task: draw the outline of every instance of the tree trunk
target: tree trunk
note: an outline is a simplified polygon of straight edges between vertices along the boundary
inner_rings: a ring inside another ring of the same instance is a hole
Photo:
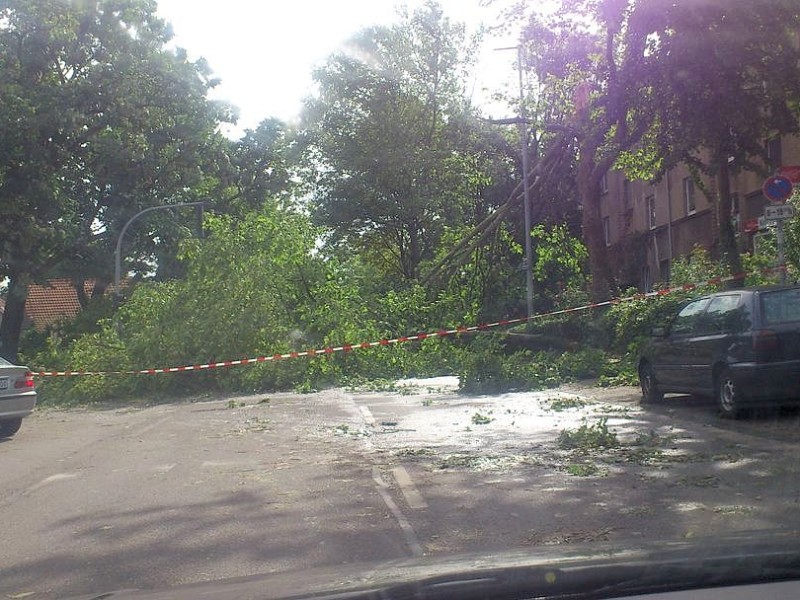
[[[416,220],[413,220],[407,227],[408,235],[408,244],[406,250],[406,259],[403,268],[405,279],[410,282],[417,280],[419,263],[421,259],[420,234]]]
[[[75,290],[81,309],[86,309],[88,305],[90,296],[86,292],[86,281],[83,277],[79,277],[72,280],[72,284]]]
[[[607,300],[610,296],[612,278],[608,260],[608,255],[604,237],[602,223],[600,181],[594,172],[594,165],[587,161],[578,166],[578,189],[582,204],[582,221],[583,237],[588,249],[591,278],[591,296],[593,301],[598,302]]]
[[[724,156],[719,158],[717,173],[717,186],[718,192],[716,216],[719,230],[719,237],[721,260],[729,269],[731,274],[737,274],[742,272],[742,264],[735,237],[735,232],[732,221],[732,203],[730,185],[730,175],[727,158]],[[741,287],[742,281],[736,280],[733,287]]]
[[[3,316],[0,322],[0,355],[13,363],[18,361],[18,354],[19,344],[24,318],[25,305],[28,289],[28,278],[24,275],[16,273],[11,275],[9,283]]]

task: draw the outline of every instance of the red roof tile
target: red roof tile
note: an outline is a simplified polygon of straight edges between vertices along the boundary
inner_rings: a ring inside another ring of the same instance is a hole
[[[81,309],[77,293],[72,282],[68,279],[49,280],[45,285],[33,284],[29,286],[25,307],[25,315],[32,323],[35,329],[42,331],[48,326],[64,319],[70,319],[76,316]],[[84,288],[87,295],[91,295],[95,281],[85,281]]]

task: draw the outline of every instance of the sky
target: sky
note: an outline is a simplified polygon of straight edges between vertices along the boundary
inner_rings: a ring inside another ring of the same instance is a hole
[[[304,98],[312,92],[312,71],[358,30],[374,24],[387,24],[397,20],[397,8],[401,3],[412,9],[422,4],[423,0],[223,0],[158,0],[159,15],[172,24],[175,34],[174,45],[187,49],[190,59],[205,58],[221,83],[210,95],[214,99],[224,100],[239,108],[238,124],[225,132],[236,138],[246,129],[253,129],[265,118],[274,117],[291,122],[297,118]],[[499,51],[494,48],[516,44],[513,38],[500,39],[487,36],[473,81],[469,82],[469,91],[475,104],[484,107],[487,116],[502,117],[506,107],[491,103],[487,90],[493,90],[517,83],[513,51]],[[487,8],[487,0],[439,0],[447,16],[466,25],[469,32],[482,26],[496,26],[501,7],[509,2],[494,0]]]

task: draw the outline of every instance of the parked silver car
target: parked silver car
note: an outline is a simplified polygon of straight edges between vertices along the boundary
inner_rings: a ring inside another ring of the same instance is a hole
[[[0,438],[12,437],[20,428],[23,418],[31,414],[35,406],[37,396],[32,372],[26,367],[14,365],[0,356]]]

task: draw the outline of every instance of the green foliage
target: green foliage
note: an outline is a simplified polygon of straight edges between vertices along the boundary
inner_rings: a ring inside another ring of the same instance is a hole
[[[574,476],[585,477],[598,474],[599,469],[596,465],[589,463],[572,463],[566,466],[566,473]]]
[[[547,227],[543,224],[537,224],[530,233],[534,241],[536,259],[533,266],[533,274],[536,282],[549,288],[562,289],[572,286],[583,284],[586,280],[584,275],[588,258],[588,252],[585,245],[578,239],[572,236],[565,225],[556,225]]]
[[[461,304],[450,299],[429,301],[419,286],[381,293],[365,293],[364,271],[355,258],[345,263],[322,253],[317,246],[318,233],[305,216],[282,209],[268,201],[261,210],[237,219],[226,216],[208,216],[205,225],[208,235],[205,240],[188,240],[181,253],[186,275],[182,280],[138,284],[113,320],[100,321],[94,331],[70,341],[50,337],[46,347],[29,358],[32,366],[90,371],[140,369],[197,364],[318,349],[381,340],[405,334],[438,330],[443,322],[462,323]],[[440,375],[454,372],[462,340],[429,339],[417,344],[396,344],[296,359],[267,361],[240,367],[190,373],[149,376],[112,376],[65,379],[43,387],[43,395],[69,401],[88,401],[141,394],[169,394],[216,389],[252,392],[271,389],[300,389],[309,391],[359,378],[396,378],[412,375]]]
[[[54,365],[60,352],[75,340],[84,335],[102,331],[102,323],[112,318],[114,312],[113,299],[108,296],[98,296],[90,299],[88,305],[80,310],[75,318],[62,320],[48,327],[44,331],[40,332],[32,328],[23,331],[20,343],[20,360],[24,363],[29,362],[29,358],[44,352],[49,353],[53,359],[46,362]]]
[[[755,0],[745,3],[706,3],[700,11],[677,5],[665,11],[661,6],[643,4],[641,9],[648,18],[640,21],[644,34],[658,35],[649,46],[649,55],[654,67],[647,73],[647,82],[659,91],[652,96],[650,105],[656,117],[654,133],[651,137],[661,155],[667,157],[664,166],[669,169],[675,162],[692,158],[697,160],[701,149],[713,171],[715,162],[723,161],[735,171],[742,169],[758,170],[752,159],[759,156],[768,165],[763,139],[773,135],[791,133],[798,131],[796,107],[800,97],[800,55],[794,37],[800,22],[796,4],[793,0]]]
[[[543,301],[538,308],[542,310],[550,310],[556,305],[563,302],[565,290],[574,290],[584,288],[586,283],[585,275],[588,261],[588,252],[583,242],[571,235],[565,225],[546,226],[540,223],[534,227],[531,233],[535,247],[533,268],[534,288]]]
[[[686,297],[684,293],[676,293],[663,296],[647,297],[640,295],[636,289],[630,289],[623,292],[623,296],[635,298],[610,307],[603,316],[603,320],[609,333],[608,343],[610,347],[620,352],[635,351],[648,336],[649,338],[654,327],[663,326],[674,314]]]
[[[620,353],[635,353],[646,338],[650,337],[653,328],[666,325],[668,321],[676,312],[682,303],[699,294],[717,291],[720,287],[710,285],[684,291],[677,291],[653,297],[645,297],[633,289],[623,291],[620,297],[633,299],[618,303],[609,308],[603,316],[604,326],[608,332],[609,348]],[[711,261],[707,251],[697,246],[688,257],[677,259],[673,262],[671,285],[676,286],[700,283],[725,273],[720,265]]]
[[[87,1],[76,2],[9,0],[0,8],[0,66],[3,76],[0,100],[0,278],[9,277],[13,283],[59,276],[111,280],[113,247],[126,219],[146,207],[204,198],[217,171],[218,125],[233,118],[226,106],[208,101],[205,95],[216,83],[204,61],[190,62],[183,51],[168,48],[172,31],[155,13],[155,3],[149,0]],[[135,256],[134,271],[151,272],[154,258],[162,257],[161,267],[168,265],[167,255],[174,257],[177,241],[187,234],[190,213],[175,216],[163,212],[159,221],[149,220],[128,232],[125,256]],[[14,355],[17,347],[16,310],[0,327],[0,345]]]
[[[471,418],[471,422],[476,425],[485,425],[491,423],[494,419],[490,417],[479,412],[475,412]]]
[[[787,281],[798,281],[800,272],[800,216],[797,216],[785,222],[785,256],[788,272]],[[800,210],[800,193],[795,185],[795,194],[788,202],[794,206],[796,211]],[[774,239],[768,239],[767,249],[762,260],[766,260],[766,257],[775,255],[774,248]]]
[[[587,379],[591,379],[599,377],[606,367],[609,357],[602,349],[587,347],[571,352],[565,352],[555,359],[555,365],[563,381],[571,381]]]
[[[602,448],[610,448],[617,447],[619,444],[616,433],[609,430],[607,423],[607,417],[600,417],[596,423],[590,425],[585,421],[579,428],[572,430],[566,429],[561,431],[558,438],[558,447],[564,450],[575,450],[582,453],[585,453]]]
[[[461,258],[459,266],[451,270],[446,282],[440,283],[435,304],[439,322],[454,326],[479,321],[493,321],[524,310],[522,303],[525,296],[525,284],[523,275],[519,268],[523,252],[521,246],[517,243],[508,227],[500,225],[495,233],[477,246],[468,255]],[[434,262],[438,265],[459,246],[463,238],[469,235],[471,226],[446,226]],[[425,262],[422,269],[427,270],[430,266]]]
[[[598,385],[602,387],[631,386],[638,386],[639,382],[637,365],[638,357],[634,351],[628,351],[619,359],[612,359],[607,362],[601,375],[598,380]]]
[[[110,249],[123,222],[142,207],[219,195],[219,215],[206,218],[207,239],[184,241],[177,260],[172,249],[191,230],[183,217],[168,215],[130,230],[126,245],[132,271],[150,271],[155,256],[163,282],[138,284],[117,314],[101,303],[43,336],[30,334],[24,345],[25,360],[39,367],[111,371],[202,363],[368,342],[520,315],[525,289],[520,269],[523,236],[514,215],[458,254],[467,232],[504,202],[515,182],[516,152],[504,135],[478,124],[462,91],[475,44],[431,2],[393,26],[367,29],[316,73],[320,96],[309,102],[301,135],[270,119],[236,143],[225,143],[213,130],[231,115],[205,98],[214,83],[205,66],[167,48],[170,32],[145,0],[120,0],[113,12],[105,2],[36,3],[7,1],[0,20],[0,64],[6,77],[0,95],[0,239],[0,274],[41,278],[54,271],[108,278]],[[524,32],[542,94],[526,102],[538,104],[536,130],[569,122],[580,143],[560,149],[538,203],[544,214],[565,219],[580,189],[586,215],[599,206],[599,177],[612,163],[651,179],[679,159],[692,160],[693,173],[713,173],[695,154],[698,144],[709,142],[713,158],[735,156],[734,169],[751,168],[767,132],[796,130],[796,114],[786,112],[798,94],[797,47],[784,43],[785,29],[764,37],[765,25],[797,22],[792,3],[781,1],[772,13],[759,1],[734,7],[710,6],[690,20],[678,4],[663,12],[653,3],[565,3],[551,18],[533,18]],[[536,320],[510,335],[479,333],[189,374],[46,379],[41,385],[42,400],[74,402],[208,390],[319,389],[324,386],[378,379],[386,390],[397,377],[459,373],[461,392],[478,394],[538,389],[588,377],[609,384],[634,382],[636,349],[654,326],[663,325],[684,300],[711,287]],[[587,248],[562,225],[533,228],[537,310],[564,309],[587,304]],[[727,272],[700,250],[672,265],[672,284],[698,283]],[[800,225],[787,223],[788,260],[800,265]],[[580,446],[585,438],[609,436],[605,422],[563,436]],[[749,271],[768,265],[775,255],[769,241],[760,255],[743,257]],[[444,276],[435,266],[455,252],[459,268]],[[553,138],[548,132],[534,140],[537,160]],[[770,283],[777,278],[761,274],[748,276],[747,284]],[[420,285],[428,271],[440,276],[436,284]],[[601,240],[586,224],[586,242]],[[788,81],[787,86],[759,85],[763,81]],[[604,275],[594,263],[594,283]]]
[[[774,239],[766,238],[762,238],[759,251],[760,252],[752,254],[748,253],[742,255],[742,263],[744,272],[747,274],[745,281],[745,286],[753,286],[776,285],[780,283],[780,273],[775,269],[777,252],[776,254]],[[787,263],[787,268],[789,272],[789,277],[791,281],[792,273],[796,271],[790,263]]]
[[[697,183],[712,183],[701,186],[718,215],[730,214],[732,206],[730,177],[746,170],[765,176],[778,165],[771,164],[764,141],[770,137],[797,133],[800,128],[796,110],[800,99],[800,51],[795,41],[800,19],[795,0],[754,0],[749,2],[703,3],[695,10],[679,4],[666,8],[655,3],[635,3],[642,17],[636,20],[641,35],[649,38],[648,58],[652,63],[639,86],[652,90],[644,105],[654,115],[650,133],[641,146],[651,145],[643,152],[662,157],[658,177],[679,163],[689,165]],[[733,272],[742,268],[733,228],[727,218],[718,219],[716,236],[720,255]]]
[[[671,269],[671,284],[675,286],[703,283],[716,277],[731,275],[730,271],[719,262],[712,261],[707,250],[700,246],[695,246],[689,255],[674,260]],[[704,289],[710,292],[719,290],[719,286],[706,286]]]
[[[610,356],[600,349],[588,347],[577,351],[565,352],[518,350],[510,350],[504,346],[504,337],[494,334],[481,334],[461,349],[459,359],[459,393],[474,395],[519,391],[538,390],[556,386],[566,382],[602,377],[614,377],[619,375],[620,363],[612,361]]]
[[[373,266],[385,278],[402,284],[419,280],[421,264],[433,258],[446,228],[473,221],[483,206],[484,191],[491,187],[490,171],[503,163],[503,156],[487,143],[463,93],[464,77],[473,60],[475,42],[466,38],[464,26],[450,21],[435,2],[428,2],[390,27],[375,27],[362,31],[351,40],[347,52],[336,53],[314,75],[320,94],[308,102],[304,114],[308,139],[307,162],[315,220],[333,230],[332,241],[358,251],[363,261]]]
[[[587,403],[586,401],[576,397],[572,398],[557,398],[547,401],[547,410],[555,412],[563,412],[568,410],[580,408],[584,407]]]
[[[44,350],[33,358],[40,364],[49,368],[98,371],[119,371],[131,368],[126,349],[116,333],[112,323],[106,321],[99,332],[84,335],[71,344],[66,353],[54,348],[55,340]],[[125,398],[130,396],[143,381],[139,378],[126,375],[109,374],[94,376],[46,377],[38,385],[39,399],[42,404],[79,404],[95,402],[111,398]]]
[[[486,334],[477,337],[461,350],[459,365],[459,392],[470,395],[491,394],[512,391],[536,390],[557,385],[560,381],[557,369],[544,355],[534,355],[529,351],[521,351],[506,353],[502,345],[500,335]]]

